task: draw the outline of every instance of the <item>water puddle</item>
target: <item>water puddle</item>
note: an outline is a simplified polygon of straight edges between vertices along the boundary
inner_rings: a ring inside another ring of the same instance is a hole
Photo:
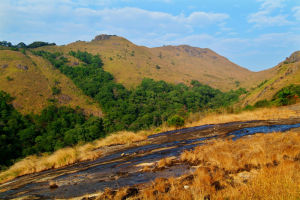
[[[288,125],[278,125],[262,126],[247,128],[245,128],[229,133],[228,136],[235,136],[232,138],[235,142],[235,140],[239,139],[244,136],[251,135],[258,133],[268,133],[281,132],[285,132],[293,128],[298,128],[300,127],[300,123],[296,124]]]

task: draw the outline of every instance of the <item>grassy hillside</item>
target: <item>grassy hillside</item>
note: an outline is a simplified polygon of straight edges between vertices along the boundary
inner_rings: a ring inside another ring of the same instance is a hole
[[[154,48],[149,48],[141,46],[137,46],[124,38],[116,36],[99,35],[93,41],[89,42],[78,41],[65,46],[48,46],[39,48],[48,51],[61,51],[66,53],[72,50],[77,50],[86,51],[93,54],[100,54],[103,61],[105,70],[113,74],[117,82],[121,83],[128,88],[135,87],[145,78],[151,78],[155,80],[163,80],[170,83],[182,83],[189,84],[191,80],[197,80],[204,84],[220,89],[224,91],[241,87],[249,88],[257,82],[263,81],[266,78],[271,78],[276,71],[270,70],[257,73],[252,72],[233,63],[209,49],[204,49],[192,47],[186,45],[176,46],[166,46]]]
[[[100,107],[90,98],[86,96],[74,85],[72,81],[56,69],[47,61],[37,56],[32,55],[28,50],[25,55],[20,52],[8,50],[0,50],[0,89],[8,93],[16,99],[13,102],[14,107],[23,113],[39,113],[44,108],[52,102],[57,102],[58,105],[69,105],[74,108],[79,105],[87,114],[92,113],[97,116],[101,116],[102,114]]]
[[[295,52],[289,57],[284,61],[278,64],[278,65],[271,69],[272,70],[276,72],[276,74],[271,78],[267,78],[263,81],[257,84],[249,94],[243,101],[243,105],[247,105],[249,104],[251,105],[258,101],[266,99],[269,100],[281,89],[291,84],[300,85],[300,51],[296,51],[298,52]]]

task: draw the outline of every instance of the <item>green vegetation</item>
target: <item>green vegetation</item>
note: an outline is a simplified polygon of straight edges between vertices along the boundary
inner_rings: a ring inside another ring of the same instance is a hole
[[[272,99],[268,101],[269,100],[264,99],[264,100],[257,101],[253,106],[249,105],[246,106],[245,109],[252,110],[250,109],[258,108],[274,106],[281,106],[290,105],[296,103],[299,98],[300,94],[300,85],[294,85],[292,84],[288,86],[283,88],[276,93],[272,98]]]
[[[28,48],[36,48],[44,46],[50,46],[57,45],[55,43],[51,43],[39,41],[35,41],[37,42],[34,42],[26,46]]]
[[[9,81],[15,80],[12,78],[13,77],[8,76],[5,78]]]
[[[278,106],[294,104],[299,97],[300,95],[300,85],[293,85],[293,84],[283,88],[274,95],[271,101],[273,103]]]
[[[182,127],[184,124],[185,123],[184,118],[181,117],[177,115],[173,115],[175,116],[170,117],[167,122],[168,122],[168,124],[169,126]]]
[[[263,100],[257,101],[254,105],[254,107],[259,108],[265,107],[269,107],[271,105],[269,101],[265,99]]]
[[[87,95],[91,97],[100,104],[105,114],[103,119],[95,117],[86,117],[80,108],[74,109],[67,107],[56,107],[57,99],[49,99],[50,106],[46,107],[39,115],[33,114],[24,116],[14,109],[11,104],[12,98],[4,92],[0,92],[0,151],[0,166],[7,166],[12,164],[16,160],[31,154],[38,154],[44,152],[51,152],[60,148],[83,142],[91,141],[100,137],[104,137],[107,133],[119,130],[131,130],[135,131],[161,125],[164,122],[168,122],[169,125],[179,127],[184,125],[184,119],[189,113],[203,110],[229,106],[234,102],[237,101],[240,94],[245,93],[245,90],[241,89],[224,93],[218,90],[202,84],[197,81],[192,81],[190,87],[183,84],[170,84],[163,81],[155,81],[151,79],[144,79],[140,85],[134,89],[130,90],[126,89],[123,85],[116,83],[113,76],[102,69],[103,63],[99,56],[79,51],[76,52],[72,51],[68,55],[74,56],[83,62],[77,66],[73,67],[68,65],[68,59],[61,53],[51,53],[43,51],[32,51],[33,54],[44,57],[48,60],[58,69],[67,76]],[[52,89],[52,95],[58,95],[61,91],[57,79]]]
[[[105,130],[109,132],[126,129],[135,131],[148,128],[154,126],[158,126],[169,119],[173,115],[178,114],[184,117],[189,113],[199,111],[206,109],[212,109],[229,105],[238,100],[239,95],[246,91],[242,89],[225,93],[202,84],[197,81],[191,81],[191,88],[183,84],[176,85],[167,83],[163,81],[155,81],[151,79],[144,79],[140,85],[135,90],[128,90],[122,85],[115,82],[113,76],[109,73],[104,71],[102,67],[102,62],[98,55],[92,55],[86,52],[77,51],[77,52],[72,51],[68,54],[79,59],[84,63],[74,68],[67,65],[67,59],[60,53],[51,53],[43,51],[37,51],[33,54],[42,56],[50,61],[58,69],[73,80],[77,87],[81,88],[86,95],[90,96],[99,102],[105,114],[104,121]]]
[[[0,46],[8,47],[12,50],[18,51],[20,47],[20,49],[32,48],[36,48],[44,46],[51,46],[56,45],[55,43],[51,43],[39,41],[34,42],[28,45],[24,44],[26,43],[20,42],[19,44],[15,45],[14,45],[10,42],[4,41],[0,41]],[[24,50],[23,52],[25,52]]]
[[[259,88],[265,84],[265,82],[266,84],[268,80],[266,80],[262,81],[259,85],[258,83],[257,88]]]
[[[53,95],[57,95],[61,93],[61,89],[55,86],[51,88],[52,92]]]
[[[68,107],[61,107],[57,108],[56,106],[52,105],[44,109],[40,115],[30,115],[22,116],[19,112],[15,110],[11,104],[12,98],[6,93],[0,90],[0,166],[7,166],[12,164],[17,159],[33,154],[44,152],[51,152],[60,148],[80,142],[84,142],[91,141],[104,135],[102,119],[95,117],[86,118],[79,108],[75,110]]]

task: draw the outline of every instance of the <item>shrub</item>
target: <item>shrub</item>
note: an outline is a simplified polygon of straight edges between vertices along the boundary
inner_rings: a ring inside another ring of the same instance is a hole
[[[259,108],[266,107],[270,106],[270,102],[265,99],[263,100],[257,101],[254,105],[254,107]]]
[[[283,88],[274,95],[272,100],[274,103],[274,104],[279,106],[288,105],[295,103],[296,103],[297,99],[300,95],[300,85],[290,85],[288,86]]]
[[[61,93],[61,89],[55,86],[53,87],[52,88],[52,93],[53,95],[57,95]]]
[[[175,115],[173,116],[168,119],[168,124],[169,126],[182,127],[184,124],[185,123],[183,118],[177,115]]]

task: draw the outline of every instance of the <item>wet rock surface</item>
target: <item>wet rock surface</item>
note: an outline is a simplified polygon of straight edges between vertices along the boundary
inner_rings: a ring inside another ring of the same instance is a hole
[[[128,191],[126,191],[129,196],[138,192],[134,186],[152,181],[157,177],[166,178],[172,176],[180,176],[193,170],[189,165],[177,164],[158,170],[143,171],[144,163],[157,163],[157,161],[165,157],[178,156],[182,151],[192,149],[196,146],[205,144],[205,140],[210,140],[214,138],[224,138],[229,137],[235,140],[248,135],[252,135],[256,133],[266,133],[284,131],[300,127],[300,117],[294,119],[271,121],[260,121],[238,122],[210,125],[206,125],[161,133],[154,135],[148,137],[146,143],[136,143],[133,147],[128,147],[124,145],[117,145],[106,147],[105,152],[103,156],[94,161],[83,162],[58,169],[48,170],[43,172],[22,176],[4,184],[0,185],[0,199],[10,199],[20,197],[30,197],[38,199],[71,198],[102,191],[110,187],[112,191],[121,187],[128,186]],[[50,187],[49,183],[55,183],[54,187]],[[217,183],[215,187],[220,187]],[[111,194],[107,191],[108,196]]]

